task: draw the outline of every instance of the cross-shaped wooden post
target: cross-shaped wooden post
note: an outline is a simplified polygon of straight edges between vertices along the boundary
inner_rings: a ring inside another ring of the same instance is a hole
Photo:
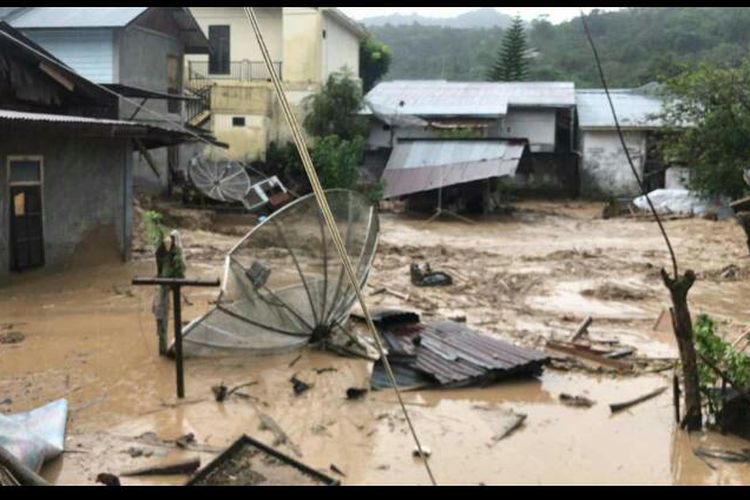
[[[135,277],[132,281],[132,285],[158,285],[167,286],[172,290],[174,307],[173,311],[174,321],[176,372],[177,398],[184,398],[184,379],[183,366],[182,343],[181,304],[181,287],[185,286],[206,287],[216,287],[221,285],[219,279],[211,280],[207,280],[180,278],[145,278]]]

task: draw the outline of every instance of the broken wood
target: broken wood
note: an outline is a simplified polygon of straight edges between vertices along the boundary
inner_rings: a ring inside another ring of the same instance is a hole
[[[625,372],[634,370],[632,363],[606,357],[604,353],[588,347],[549,340],[546,344],[547,348],[573,355],[582,358],[593,361],[602,365],[614,368]]]
[[[624,402],[620,403],[610,404],[610,408],[612,413],[618,412],[653,398],[659,395],[665,391],[669,387],[665,386],[651,392],[637,398]]]
[[[592,400],[583,396],[576,396],[565,393],[561,393],[559,396],[560,401],[564,404],[568,406],[577,407],[583,407],[587,408],[591,407],[595,405],[595,401]]]
[[[680,396],[679,379],[676,373],[673,376],[673,403],[675,411],[675,415],[676,423],[680,424]]]
[[[666,270],[662,268],[661,273],[664,284],[669,290],[673,306],[670,310],[674,334],[678,345],[683,373],[685,404],[685,414],[681,425],[689,431],[695,431],[702,429],[702,413],[696,353],[694,344],[692,322],[687,302],[687,295],[696,278],[695,272],[688,270],[681,276],[670,277]]]
[[[187,474],[191,474],[200,467],[200,458],[196,456],[186,459],[144,467],[123,472],[119,475],[126,477],[132,476],[153,475],[164,475]]]
[[[409,297],[409,295],[391,289],[386,287],[381,287],[371,292],[371,296],[383,293],[389,294],[406,301]]]
[[[593,318],[589,315],[579,326],[574,334],[569,341],[574,342],[579,338],[585,333],[587,332],[589,327],[593,321]]]

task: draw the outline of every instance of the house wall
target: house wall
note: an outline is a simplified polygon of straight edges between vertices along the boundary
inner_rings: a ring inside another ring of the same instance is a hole
[[[10,209],[7,180],[7,155],[43,155],[43,224],[45,268],[57,269],[68,263],[77,246],[98,230],[94,249],[97,255],[109,255],[115,252],[129,259],[132,228],[132,153],[129,139],[94,138],[34,130],[20,131],[16,129],[0,127],[0,215],[0,282],[6,281],[10,275],[9,226]]]
[[[322,41],[322,68],[321,81],[325,82],[330,74],[342,71],[346,68],[350,71],[355,78],[359,78],[359,50],[360,42],[359,38],[331,17],[327,15],[323,15],[323,20],[322,24],[326,34]]]
[[[207,37],[209,32],[208,25],[230,25],[230,61],[236,61],[247,60],[257,62],[262,62],[263,58],[254,34],[242,7],[189,7],[190,11]],[[283,39],[284,26],[281,7],[255,7],[254,10],[272,61],[283,61],[284,52]],[[187,55],[186,61],[195,61],[208,62],[208,54]]]
[[[556,121],[556,111],[552,109],[530,109],[510,108],[506,116],[502,122],[501,136],[519,138],[528,138],[531,152],[555,152]]]
[[[27,29],[22,31],[27,37],[43,47],[53,55],[64,62],[85,78],[97,83],[116,83],[116,70],[113,29],[95,29]]]
[[[632,173],[626,156],[622,148],[617,132],[613,130],[582,130],[581,135],[581,151],[582,155],[581,170],[581,195],[589,197],[614,196],[636,196],[639,192],[639,187]],[[642,175],[646,152],[646,131],[624,131],[624,136],[626,144],[639,175]]]
[[[316,8],[306,7],[284,7],[283,12],[283,23],[284,27],[283,42],[284,80],[292,82],[305,82],[320,83],[323,73],[321,68],[323,16]]]

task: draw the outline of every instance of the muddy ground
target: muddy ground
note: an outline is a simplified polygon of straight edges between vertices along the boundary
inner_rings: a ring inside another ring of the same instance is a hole
[[[44,467],[43,476],[59,484],[93,484],[99,472],[117,473],[173,457],[199,455],[204,464],[244,432],[348,484],[426,484],[428,479],[391,391],[372,392],[360,401],[346,401],[346,388],[367,386],[371,363],[308,350],[289,368],[298,353],[251,358],[190,359],[186,363],[187,398],[179,403],[174,395],[174,362],[158,357],[150,289],[130,286],[131,276],[154,274],[150,252],[137,238],[131,263],[86,261],[58,273],[25,273],[0,290],[0,334],[16,333],[0,344],[0,412],[24,411],[64,396],[71,404],[65,454]],[[676,349],[668,328],[655,322],[669,301],[658,271],[670,262],[656,225],[643,219],[600,219],[601,204],[576,202],[521,202],[510,214],[483,218],[472,225],[447,220],[424,225],[424,217],[382,213],[381,242],[367,290],[370,305],[415,308],[425,317],[464,317],[468,325],[518,343],[543,348],[547,339],[568,338],[586,316],[592,315],[591,338],[637,347],[637,357],[676,358]],[[750,482],[748,465],[699,460],[691,450],[704,445],[737,451],[749,445],[743,440],[710,432],[687,435],[675,430],[671,391],[612,416],[608,404],[627,400],[671,383],[671,371],[621,375],[560,362],[536,380],[503,383],[486,388],[406,392],[407,406],[423,442],[432,452],[430,463],[440,484],[674,484],[721,484]],[[741,229],[735,222],[682,219],[665,222],[683,268],[693,268],[700,276],[690,295],[693,314],[705,311],[719,320],[720,333],[731,341],[750,327],[750,310],[743,304],[750,291],[750,262]],[[255,222],[251,216],[222,216],[184,210],[172,212],[171,224],[181,225],[190,274],[210,278],[221,276],[224,252]],[[409,283],[409,265],[413,260],[429,261],[433,268],[453,274],[454,285],[446,288],[416,288]],[[188,290],[182,316],[188,321],[208,309],[217,292],[209,289]],[[522,427],[500,441],[493,440],[509,410],[528,415]],[[258,381],[222,404],[214,401],[211,387],[221,382],[230,387],[248,381]],[[122,478],[124,484],[180,484],[186,476]],[[566,406],[558,400],[561,393],[584,396],[596,402],[591,408]],[[296,397],[289,379],[293,374],[314,386]],[[181,449],[173,441],[191,432],[196,440]],[[372,292],[385,286],[397,294]]]

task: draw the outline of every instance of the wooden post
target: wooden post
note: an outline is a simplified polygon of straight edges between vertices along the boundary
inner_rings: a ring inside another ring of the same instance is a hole
[[[702,426],[702,413],[697,364],[697,358],[693,339],[692,322],[687,302],[687,295],[696,278],[695,273],[691,270],[687,270],[684,275],[671,278],[663,268],[661,274],[666,287],[670,290],[673,306],[670,310],[672,318],[673,327],[679,350],[684,379],[685,413],[681,425],[689,431],[700,430]]]
[[[184,398],[184,376],[183,365],[182,342],[181,307],[181,286],[216,287],[220,285],[219,279],[210,281],[204,280],[181,278],[143,278],[135,277],[132,281],[132,285],[158,285],[167,286],[171,289],[173,297],[173,309],[175,344],[176,366],[176,390],[178,398]]]
[[[679,379],[676,371],[673,375],[673,401],[675,412],[675,418],[677,423],[680,424],[680,396]]]

